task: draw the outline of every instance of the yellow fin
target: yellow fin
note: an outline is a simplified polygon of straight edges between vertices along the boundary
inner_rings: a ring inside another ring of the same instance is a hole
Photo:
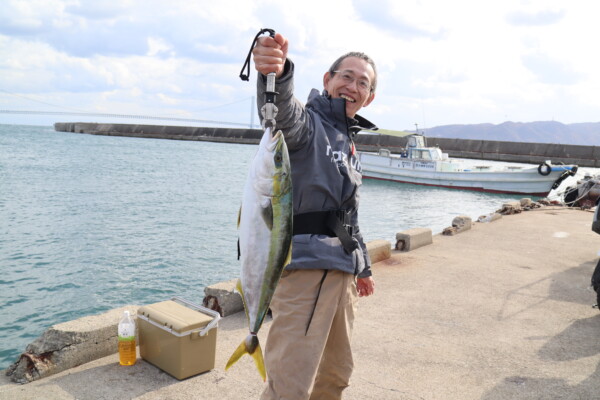
[[[273,209],[272,202],[269,200],[268,204],[264,207],[262,209],[261,215],[265,224],[268,228],[270,230],[274,229],[273,228]]]
[[[262,349],[258,341],[258,338],[254,335],[250,335],[245,339],[244,339],[231,356],[226,365],[225,369],[226,371],[234,364],[245,354],[251,355],[254,361],[259,373],[264,381],[266,381],[266,371],[263,357],[262,353]],[[249,346],[255,350],[250,352]]]
[[[245,341],[245,339],[238,347],[234,352],[228,361],[226,365],[225,370],[227,370],[245,354],[247,353]]]
[[[244,294],[242,286],[241,279],[238,279],[236,285],[236,289],[240,295],[242,299],[244,307],[246,308],[245,294]]]
[[[237,292],[240,294],[243,304],[245,313],[247,317],[248,323],[249,324],[250,323],[250,319],[246,302],[245,296],[242,285],[241,280],[242,279],[238,279],[237,281],[236,288]]]
[[[263,358],[262,351],[260,344],[258,344],[256,350],[251,355],[261,376],[264,382],[265,380],[266,382],[266,371]]]
[[[292,244],[290,243],[288,251],[288,253],[284,262],[284,267],[288,265],[291,261],[292,255]]]

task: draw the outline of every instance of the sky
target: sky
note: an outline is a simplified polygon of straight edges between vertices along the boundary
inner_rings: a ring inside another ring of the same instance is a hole
[[[350,51],[364,51],[375,60],[378,70],[378,86],[375,101],[359,113],[383,129],[406,130],[456,124],[549,121],[567,123],[600,122],[600,54],[596,39],[600,37],[599,1],[509,0],[497,1],[475,0],[305,0],[301,1],[243,0],[117,0],[2,0],[0,7],[0,124],[50,125],[58,121],[73,121],[222,126],[247,126],[259,123],[254,103],[256,71],[252,63],[250,83],[238,78],[254,36],[262,28],[272,28],[289,39],[289,58],[296,64],[295,95],[304,102],[311,88],[323,89],[323,75],[337,56]],[[31,115],[2,113],[1,110],[120,114],[188,119],[197,121],[177,122],[121,119],[76,115]]]

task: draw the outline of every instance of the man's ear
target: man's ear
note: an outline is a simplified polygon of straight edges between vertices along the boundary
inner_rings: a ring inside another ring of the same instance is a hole
[[[323,77],[323,86],[326,91],[329,82],[332,78],[332,77],[329,71],[326,71]]]

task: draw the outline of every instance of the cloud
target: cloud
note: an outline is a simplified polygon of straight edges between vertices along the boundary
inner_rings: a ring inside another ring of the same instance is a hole
[[[197,57],[206,61],[217,61],[232,60],[236,50],[240,49],[239,42],[235,36],[240,29],[249,28],[253,19],[242,21],[240,14],[223,12],[223,3],[218,2],[198,4],[180,1],[170,1],[167,8],[166,3],[154,0],[139,2],[85,1],[81,2],[51,0],[27,2],[10,1],[4,6],[6,11],[0,19],[0,32],[12,37],[19,37],[46,43],[58,50],[74,56],[87,57],[98,55],[114,56],[133,55],[145,55],[149,50],[149,38],[160,38],[166,43],[171,43],[177,55],[187,57]],[[248,8],[247,2],[238,1],[231,8],[241,12]]]
[[[147,37],[147,44],[148,50],[146,54],[148,56],[166,55],[168,54],[174,57],[173,46],[168,43],[165,39],[158,37]]]
[[[86,20],[114,20],[118,19],[123,15],[128,15],[131,10],[135,8],[135,1],[131,0],[119,0],[119,2],[95,0],[84,0],[80,1],[74,1],[68,2],[64,8],[65,12],[85,19]],[[150,0],[147,4],[151,4]]]
[[[582,76],[567,64],[561,60],[555,60],[546,55],[540,54],[531,54],[522,56],[523,65],[533,73],[538,78],[540,82],[547,84],[568,85],[573,85],[579,83]]]
[[[558,23],[566,16],[566,11],[563,9],[555,11],[553,10],[544,10],[531,12],[521,11],[521,10],[512,12],[507,15],[506,19],[511,25],[518,26],[539,26],[552,25]]]
[[[365,51],[378,65],[379,79],[377,98],[362,114],[384,128],[409,129],[425,120],[427,125],[459,123],[502,123],[507,116],[519,115],[521,120],[550,120],[557,109],[564,110],[562,123],[593,119],[600,86],[600,56],[592,52],[600,29],[591,11],[596,3],[586,0],[569,4],[554,0],[507,0],[502,2],[415,0],[396,2],[389,0],[309,0],[283,3],[272,0],[170,1],[4,0],[0,17],[0,89],[63,107],[129,113],[173,114],[235,121],[248,121],[255,84],[243,82],[237,78],[254,36],[260,28],[274,28],[290,39],[290,57],[296,64],[295,88],[298,99],[305,100],[311,88],[322,89],[322,75],[336,57],[348,51]],[[27,101],[0,93],[0,100],[26,107]],[[251,82],[257,76],[251,64]],[[31,103],[30,109],[40,108],[40,104]]]
[[[443,30],[438,27],[417,20],[413,21],[410,20],[410,13],[406,13],[406,3],[402,2],[385,1],[381,2],[375,8],[372,0],[354,0],[353,3],[357,17],[378,29],[384,30],[392,34],[400,37],[409,39],[418,38],[440,39],[443,35]]]
[[[5,34],[11,36],[15,36],[34,37],[38,34],[49,31],[59,18],[64,9],[64,4],[59,1],[50,0],[46,2],[42,1],[24,1],[8,0],[2,3],[2,12],[0,12],[0,34]]]

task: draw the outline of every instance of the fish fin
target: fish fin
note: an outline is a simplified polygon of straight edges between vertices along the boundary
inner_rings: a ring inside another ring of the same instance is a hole
[[[244,292],[242,286],[241,279],[238,279],[236,286],[236,290],[240,295],[243,303],[244,309],[245,312],[249,323],[249,317],[248,310],[247,306]]]
[[[228,361],[226,365],[225,370],[227,370],[235,363],[245,354],[248,353],[246,347],[245,339],[237,348],[232,355]]]
[[[242,207],[241,204],[238,212],[237,228],[239,229],[239,228],[241,221],[241,217]]]
[[[290,243],[287,255],[285,260],[284,261],[284,267],[288,265],[291,261],[292,255],[292,244]]]
[[[245,308],[246,308],[246,304],[245,297],[242,286],[241,279],[239,279],[237,280],[236,289],[238,293],[239,293],[241,297]]]
[[[261,347],[256,336],[257,335],[250,335],[244,339],[234,352],[228,361],[226,365],[225,370],[227,370],[241,358],[245,354],[249,354],[253,358],[259,373],[264,381],[266,381],[266,371]]]
[[[251,355],[254,360],[254,361],[259,373],[264,381],[266,381],[266,372],[262,351],[260,344],[258,344],[256,350]]]
[[[269,200],[267,205],[266,206],[262,208],[262,217],[269,230],[273,230],[273,210],[271,201]]]

